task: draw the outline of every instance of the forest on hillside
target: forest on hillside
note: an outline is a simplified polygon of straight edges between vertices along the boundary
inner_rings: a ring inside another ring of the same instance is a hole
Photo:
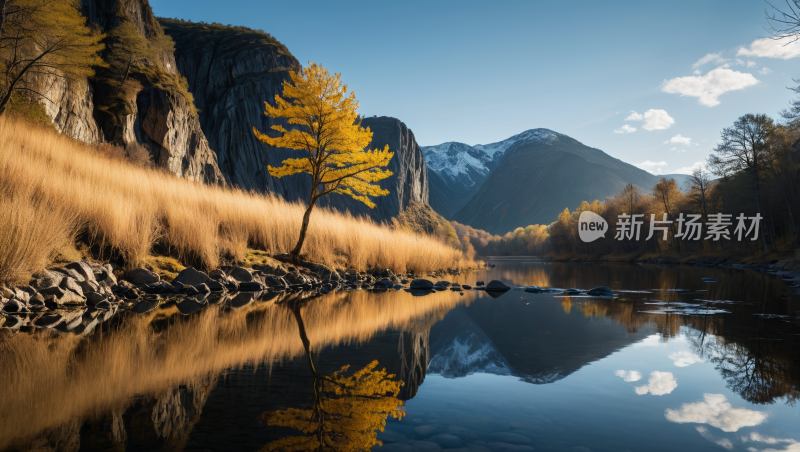
[[[552,224],[520,227],[504,235],[495,235],[455,222],[451,222],[461,240],[468,239],[479,255],[548,255],[555,258],[577,258],[584,256],[634,257],[646,254],[678,254],[721,253],[748,256],[765,256],[771,253],[776,257],[792,254],[798,249],[800,228],[800,99],[793,99],[788,109],[781,111],[779,121],[762,114],[746,114],[722,131],[719,143],[713,150],[704,167],[696,169],[682,187],[673,179],[661,178],[648,193],[628,184],[621,192],[604,200],[586,200],[572,211],[567,207]],[[588,243],[579,236],[579,218],[584,211],[594,212],[606,221],[609,229],[603,238]],[[800,92],[799,86],[792,91]]]

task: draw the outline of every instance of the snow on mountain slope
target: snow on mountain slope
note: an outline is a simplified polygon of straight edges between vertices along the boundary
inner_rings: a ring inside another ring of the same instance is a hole
[[[456,142],[448,142],[439,145],[422,147],[426,162],[429,168],[441,176],[450,179],[462,178],[461,182],[468,187],[477,183],[475,175],[484,176],[489,174],[490,170],[486,165],[493,160],[486,153],[479,151],[468,145]]]
[[[522,142],[529,143],[541,141],[550,142],[555,140],[561,135],[548,129],[539,128],[527,130],[502,141],[485,145],[478,144],[472,147],[483,152],[493,158],[498,153],[503,154],[506,150],[515,145]]]
[[[439,213],[447,218],[462,208],[483,184],[491,173],[497,166],[507,150],[516,145],[542,141],[549,142],[558,139],[559,134],[547,129],[531,129],[499,142],[472,146],[457,142],[448,142],[433,146],[421,146],[428,168],[441,178],[442,187],[431,187],[442,192],[450,194],[446,200],[438,200],[431,196],[431,206]]]

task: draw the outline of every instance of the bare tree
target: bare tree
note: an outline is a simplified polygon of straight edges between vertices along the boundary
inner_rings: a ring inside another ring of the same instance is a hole
[[[733,126],[723,129],[721,136],[721,142],[712,150],[713,154],[709,157],[708,165],[714,175],[723,177],[738,173],[748,174],[752,180],[757,213],[761,216],[762,212],[759,197],[759,187],[763,173],[771,166],[775,158],[774,154],[770,150],[770,140],[775,127],[773,120],[764,114],[746,114],[735,121]],[[768,247],[764,234],[761,234],[764,254],[768,252]]]
[[[629,183],[625,186],[620,194],[623,200],[623,204],[628,211],[627,214],[633,214],[638,204],[639,200],[642,196],[642,193],[640,189]]]
[[[707,218],[708,212],[709,194],[713,183],[708,172],[701,168],[699,168],[694,170],[688,181],[689,189],[690,189],[689,196],[697,206],[702,211],[705,218]]]
[[[767,2],[771,9],[764,10],[769,26],[765,29],[773,34],[772,38],[778,40],[786,40],[785,46],[800,39],[800,0],[784,0],[786,4],[786,9],[782,9],[777,7],[768,1]]]

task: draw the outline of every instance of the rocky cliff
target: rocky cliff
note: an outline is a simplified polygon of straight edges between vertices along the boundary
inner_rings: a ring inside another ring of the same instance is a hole
[[[276,193],[289,200],[308,199],[311,179],[302,175],[280,179],[269,176],[267,165],[280,166],[284,159],[298,156],[295,151],[270,147],[256,139],[252,130],[254,126],[263,131],[269,129],[276,122],[263,114],[265,101],[274,102],[274,95],[282,93],[282,83],[289,78],[289,70],[300,71],[302,67],[283,45],[267,34],[259,31],[218,25],[187,22],[161,18],[161,24],[176,43],[177,67],[186,78],[200,113],[200,124],[209,141],[210,147],[216,151],[220,168],[233,185],[249,190]]]
[[[394,175],[379,182],[379,186],[390,191],[388,195],[373,199],[377,207],[370,209],[362,203],[341,195],[330,195],[326,203],[331,206],[349,211],[356,215],[366,215],[377,221],[387,220],[396,216],[412,203],[428,204],[429,194],[428,172],[422,152],[415,139],[413,132],[399,119],[388,117],[363,118],[362,127],[369,127],[374,134],[368,149],[382,148],[387,145],[394,155],[389,164],[388,168]]]
[[[115,115],[100,110],[103,93],[97,93],[98,80],[67,80],[55,77],[42,77],[38,82],[49,98],[41,100],[45,110],[59,131],[76,139],[89,143],[113,142],[120,145],[139,144],[148,149],[157,165],[181,177],[213,184],[226,184],[225,179],[218,167],[216,155],[209,146],[189,99],[173,87],[143,82],[137,92],[133,92],[123,112]],[[81,0],[81,8],[88,22],[107,32],[117,26],[121,20],[130,20],[145,39],[152,39],[164,33],[146,0]],[[154,59],[145,63],[179,80],[174,54],[168,49],[159,49]]]
[[[284,159],[299,156],[296,151],[271,147],[255,138],[252,127],[267,131],[277,121],[264,115],[264,101],[274,103],[274,96],[282,92],[282,83],[289,79],[289,71],[302,71],[302,66],[281,43],[265,32],[245,28],[189,22],[171,19],[160,19],[160,23],[175,42],[178,69],[187,79],[200,113],[200,122],[212,148],[217,154],[220,168],[231,183],[244,189],[275,193],[288,200],[308,200],[311,179],[305,175],[276,178],[269,175],[267,165],[280,166]],[[387,220],[397,215],[412,201],[428,203],[427,172],[421,150],[412,133],[401,121],[392,117],[365,118],[362,125],[370,128],[374,133],[370,148],[382,147],[388,144],[395,155],[388,168],[395,174],[379,184],[390,191],[390,195],[375,199],[377,206],[373,209],[344,196],[332,195],[321,201],[321,205],[347,210],[356,215],[367,215],[378,221]]]

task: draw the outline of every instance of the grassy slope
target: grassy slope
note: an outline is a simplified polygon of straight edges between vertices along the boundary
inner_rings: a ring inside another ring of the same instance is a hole
[[[74,249],[74,237],[79,237],[95,255],[115,259],[121,266],[132,267],[151,261],[153,253],[173,256],[183,264],[212,269],[224,262],[244,262],[249,248],[275,253],[288,252],[296,242],[305,206],[287,202],[277,197],[198,184],[157,170],[139,167],[129,162],[109,157],[96,149],[36,125],[6,117],[0,119],[0,202],[5,215],[0,218],[0,282],[26,282],[31,273],[44,268],[63,248]],[[372,221],[325,209],[316,209],[312,215],[310,229],[304,247],[307,259],[335,266],[364,270],[372,267],[389,268],[396,272],[424,271],[472,265],[460,251],[432,237],[378,225]]]

